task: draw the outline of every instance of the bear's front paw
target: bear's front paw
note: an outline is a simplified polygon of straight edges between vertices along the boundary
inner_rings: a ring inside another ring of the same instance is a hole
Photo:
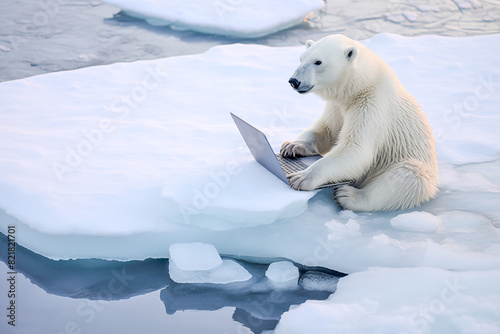
[[[292,142],[287,141],[283,144],[281,148],[280,153],[283,157],[290,158],[294,158],[310,156],[318,155],[319,154],[315,146],[311,143],[298,141]]]
[[[291,187],[297,190],[304,190],[308,191],[316,189],[318,185],[316,185],[307,168],[305,170],[294,173],[289,175],[289,178]]]
[[[351,210],[356,210],[357,208],[356,203],[357,205],[357,189],[351,186],[347,185],[343,185],[336,188],[334,192],[334,198],[337,203],[344,209]]]

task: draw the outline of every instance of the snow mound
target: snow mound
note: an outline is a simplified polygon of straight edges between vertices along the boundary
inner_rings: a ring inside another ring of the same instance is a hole
[[[146,20],[150,24],[157,26],[169,26],[177,30],[190,30],[205,33],[247,38],[255,38],[271,34],[278,31],[283,30],[304,22],[315,12],[321,10],[325,4],[323,0],[272,0],[268,1],[262,0],[253,1],[231,0],[217,0],[213,1],[193,0],[185,0],[181,2],[172,0],[105,0],[105,2],[123,9],[128,15]]]
[[[431,268],[373,268],[366,271],[355,273],[340,279],[337,290],[327,301],[308,301],[284,314],[275,330],[275,334],[328,333],[367,333],[371,332],[384,333],[407,333],[411,334],[424,333],[434,334],[449,333],[497,333],[500,326],[500,310],[497,306],[500,301],[500,270],[455,272]]]
[[[414,211],[416,212],[407,213],[399,215],[391,219],[390,222],[393,228],[406,231],[425,232],[433,232],[437,231],[442,221],[437,217],[427,212],[422,212]]]

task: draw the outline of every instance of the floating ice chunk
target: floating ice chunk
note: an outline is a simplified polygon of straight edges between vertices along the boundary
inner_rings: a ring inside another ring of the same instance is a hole
[[[183,271],[205,270],[209,270],[220,266],[223,262],[219,254],[213,245],[204,243],[176,243],[178,244],[173,244],[169,247],[170,261],[175,263],[176,267]]]
[[[178,283],[216,284],[225,284],[248,281],[252,276],[248,271],[235,261],[227,259],[223,259],[221,265],[209,270],[183,270],[177,267],[175,261],[169,261],[169,273],[172,280]]]
[[[292,263],[288,261],[281,261],[279,262],[275,262],[270,264],[266,272],[266,276],[271,282],[273,287],[280,289],[291,289],[297,287],[299,275],[299,271],[297,267]]]
[[[146,20],[150,24],[160,26],[170,25],[173,29],[182,30],[191,30],[206,33],[249,38],[254,38],[270,34],[288,28],[306,21],[313,12],[318,11],[326,4],[321,0],[273,0],[261,1],[221,0],[210,1],[200,0],[185,0],[180,2],[173,0],[105,0],[105,2],[123,9],[128,15]]]
[[[433,232],[437,230],[441,223],[441,219],[427,212],[418,212],[416,211],[411,213],[401,214],[393,218],[392,218],[390,222],[393,228],[401,230],[409,231],[422,232]]]
[[[169,266],[169,272],[171,279],[178,283],[201,283],[224,284],[246,281],[251,278],[251,274],[237,262],[230,260],[222,260],[214,245],[203,243],[178,243],[170,246],[169,251],[170,255]]]
[[[308,271],[300,277],[299,284],[304,289],[312,291],[326,291],[335,292],[339,278],[338,277],[321,272],[317,271]]]

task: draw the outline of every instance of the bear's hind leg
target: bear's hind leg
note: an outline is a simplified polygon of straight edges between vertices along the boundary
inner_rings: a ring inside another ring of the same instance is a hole
[[[337,188],[334,193],[335,199],[342,208],[355,211],[380,211],[403,210],[418,206],[434,197],[437,191],[437,171],[429,166],[417,160],[410,160],[395,164],[379,175],[364,182],[359,189],[354,187],[345,185]]]

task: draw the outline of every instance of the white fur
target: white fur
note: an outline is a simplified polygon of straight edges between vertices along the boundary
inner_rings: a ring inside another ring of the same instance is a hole
[[[331,35],[317,42],[307,41],[307,50],[301,55],[301,63],[291,78],[301,83],[295,89],[302,94],[313,92],[327,101],[322,115],[293,142],[284,142],[280,153],[285,156],[304,156],[320,154],[325,156],[303,171],[292,175],[290,180],[293,188],[300,190],[312,190],[325,183],[347,181],[353,181],[352,185],[339,186],[335,192],[335,198],[342,208],[359,211],[372,211],[406,209],[414,207],[434,197],[437,191],[438,175],[434,138],[426,117],[410,94],[406,91],[393,71],[385,62],[365,46],[342,35]]]

